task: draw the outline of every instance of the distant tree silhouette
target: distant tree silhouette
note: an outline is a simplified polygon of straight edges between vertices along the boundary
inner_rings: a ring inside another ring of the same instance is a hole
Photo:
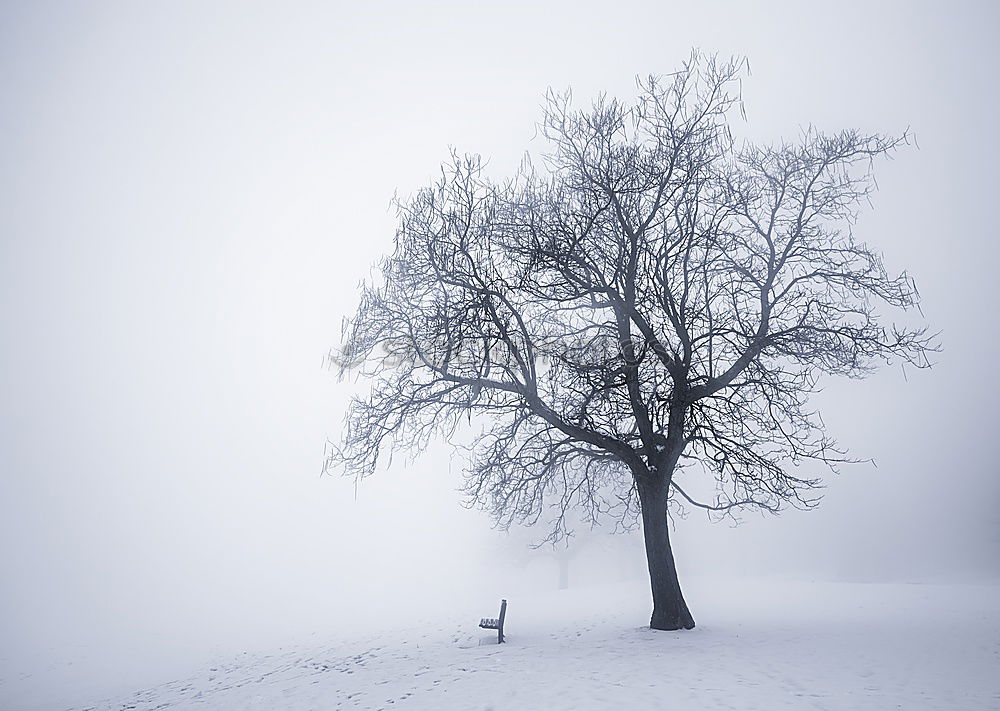
[[[766,147],[734,141],[727,122],[742,106],[738,89],[746,63],[693,55],[676,74],[640,80],[638,100],[631,105],[601,95],[589,109],[574,109],[570,94],[548,93],[540,126],[549,148],[539,168],[527,158],[512,179],[489,180],[478,157],[453,154],[435,184],[399,201],[395,251],[382,261],[377,281],[362,288],[359,311],[346,322],[344,348],[336,356],[343,372],[358,366],[370,379],[370,392],[352,402],[342,439],[329,448],[328,468],[369,476],[387,447],[422,451],[433,438],[448,438],[473,419],[484,428],[472,447],[465,485],[471,499],[489,509],[499,524],[552,518],[552,538],[566,534],[565,512],[578,506],[592,520],[641,521],[653,596],[652,628],[691,629],[695,623],[682,594],[671,548],[668,507],[700,507],[723,517],[746,507],[777,513],[784,503],[810,508],[819,482],[809,463],[835,467],[844,457],[807,403],[822,373],[862,378],[880,362],[901,361],[923,368],[934,343],[923,328],[889,325],[886,308],[908,309],[917,305],[917,290],[908,275],[888,275],[879,253],[857,239],[849,227],[874,188],[871,162],[906,142],[906,135],[894,138],[848,130],[829,135],[807,128],[796,142]],[[695,497],[698,479],[714,482],[709,501]]]
[[[636,570],[633,566],[634,557],[629,554],[634,543],[631,536],[635,531],[625,530],[620,526],[604,526],[598,524],[582,510],[578,509],[574,513],[579,514],[565,522],[565,528],[569,533],[556,539],[550,534],[540,541],[538,530],[534,527],[511,525],[506,528],[505,534],[496,541],[499,549],[502,543],[502,554],[516,566],[523,568],[541,563],[554,565],[556,575],[554,579],[558,589],[562,590],[577,586],[580,580],[592,582],[599,580],[605,582],[621,580],[633,576]],[[570,570],[578,570],[602,560],[604,564],[599,572],[582,575]],[[560,511],[556,514],[564,516],[569,512]]]

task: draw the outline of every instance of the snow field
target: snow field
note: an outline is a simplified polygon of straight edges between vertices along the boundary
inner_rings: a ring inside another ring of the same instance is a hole
[[[185,679],[169,682],[123,697],[75,707],[92,711],[218,709],[285,709],[299,711],[326,709],[530,710],[569,709],[1000,709],[1000,586],[893,585],[696,579],[685,590],[699,627],[690,632],[655,632],[644,626],[649,614],[646,588],[638,583],[529,595],[508,593],[507,644],[497,646],[495,632],[477,628],[479,617],[495,616],[502,590],[493,604],[430,611],[404,625],[310,647],[285,648],[269,654],[242,654]]]

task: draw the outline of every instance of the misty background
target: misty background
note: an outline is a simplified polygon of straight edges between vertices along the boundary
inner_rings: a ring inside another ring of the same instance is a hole
[[[497,533],[482,513],[461,507],[461,466],[443,445],[414,460],[397,455],[393,466],[364,482],[320,476],[326,438],[336,439],[351,388],[321,366],[375,261],[390,249],[395,226],[389,200],[429,183],[451,147],[484,155],[494,176],[511,173],[524,153],[545,150],[534,129],[545,88],[572,88],[580,105],[602,91],[630,99],[636,75],[673,72],[692,49],[748,56],[753,73],[743,86],[748,122],[733,129],[752,140],[794,139],[803,127],[915,134],[915,144],[875,167],[880,189],[854,231],[885,253],[888,268],[915,276],[926,321],[944,344],[932,371],[902,371],[897,364],[864,381],[826,379],[818,404],[829,430],[857,458],[876,460],[832,476],[819,510],[710,526],[699,511],[678,522],[674,540],[681,575],[754,575],[860,581],[983,580],[1000,574],[1000,469],[996,462],[997,241],[999,12],[993,3],[698,3],[617,3],[290,3],[6,3],[0,6],[0,700],[17,684],[65,684],[68,700],[84,691],[154,682],[177,666],[309,634],[330,636],[475,588],[492,604],[516,584],[556,587],[557,565],[550,559],[521,560],[529,532]],[[617,552],[575,559],[570,584],[596,582]],[[614,574],[645,576],[639,539],[633,561]]]

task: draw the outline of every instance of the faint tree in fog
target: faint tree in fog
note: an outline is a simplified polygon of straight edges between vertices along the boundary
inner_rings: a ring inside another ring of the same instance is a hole
[[[551,532],[541,541],[534,527],[514,525],[507,526],[503,540],[505,544],[503,551],[507,558],[519,567],[523,568],[540,563],[544,566],[553,562],[557,574],[556,579],[558,590],[567,589],[582,577],[577,571],[596,559],[604,559],[605,563],[600,571],[590,575],[590,579],[600,579],[606,581],[620,580],[626,577],[635,558],[628,554],[635,543],[632,531],[624,531],[618,526],[613,527],[598,525],[586,511],[578,507],[573,511],[558,511],[558,516],[562,517],[562,528],[558,529],[566,533],[556,538]],[[573,515],[567,521],[566,515]]]
[[[361,362],[372,388],[350,406],[342,441],[332,446],[327,465],[362,477],[372,473],[386,448],[421,450],[434,438],[449,438],[470,422],[483,427],[473,446],[465,483],[470,498],[489,509],[501,525],[553,515],[553,538],[565,533],[564,512],[581,506],[588,520],[611,516],[626,524],[641,520],[653,596],[652,628],[677,629],[695,626],[679,586],[669,535],[668,507],[698,506],[723,516],[742,507],[777,512],[783,503],[811,507],[818,482],[811,462],[833,467],[842,458],[807,402],[822,373],[862,377],[880,362],[896,360],[924,367],[931,343],[924,330],[887,324],[887,309],[916,306],[917,292],[908,275],[888,275],[878,252],[856,238],[849,227],[872,190],[871,163],[906,140],[848,130],[828,135],[809,128],[795,142],[763,146],[735,142],[726,123],[741,106],[738,90],[745,62],[693,56],[677,73],[640,80],[638,101],[630,105],[601,95],[587,110],[574,108],[569,94],[548,93],[540,127],[549,147],[540,168],[526,160],[515,176],[499,183],[486,177],[479,157],[453,155],[434,184],[399,202],[395,251],[382,261],[378,280],[363,288],[357,314],[346,323],[342,372]],[[696,498],[695,489],[715,491],[708,501]]]

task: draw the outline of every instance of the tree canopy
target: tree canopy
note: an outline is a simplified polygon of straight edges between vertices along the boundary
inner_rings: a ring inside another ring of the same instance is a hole
[[[893,324],[887,314],[917,306],[918,293],[908,274],[888,274],[879,252],[855,235],[851,226],[874,189],[872,164],[908,139],[846,130],[828,135],[809,127],[793,142],[764,146],[734,139],[729,125],[742,108],[739,90],[746,62],[694,55],[677,73],[640,79],[634,103],[601,96],[588,108],[576,109],[570,93],[547,93],[540,127],[547,149],[538,162],[526,158],[514,176],[501,182],[488,177],[479,156],[453,153],[435,183],[397,202],[398,225],[393,252],[381,262],[378,279],[363,287],[357,314],[346,322],[341,372],[359,364],[371,379],[371,391],[353,401],[342,440],[332,448],[328,464],[362,476],[373,473],[386,448],[422,449],[435,437],[448,438],[472,419],[484,428],[472,447],[465,483],[470,498],[488,508],[501,524],[547,516],[556,537],[564,532],[564,511],[580,505],[593,520],[610,515],[627,524],[648,511],[665,520],[667,506],[699,506],[722,516],[745,507],[776,511],[784,504],[811,506],[819,477],[811,462],[834,466],[843,457],[808,404],[823,374],[862,377],[887,360],[925,366],[932,341],[924,328]],[[714,480],[714,498],[699,500],[687,487],[701,476]]]

